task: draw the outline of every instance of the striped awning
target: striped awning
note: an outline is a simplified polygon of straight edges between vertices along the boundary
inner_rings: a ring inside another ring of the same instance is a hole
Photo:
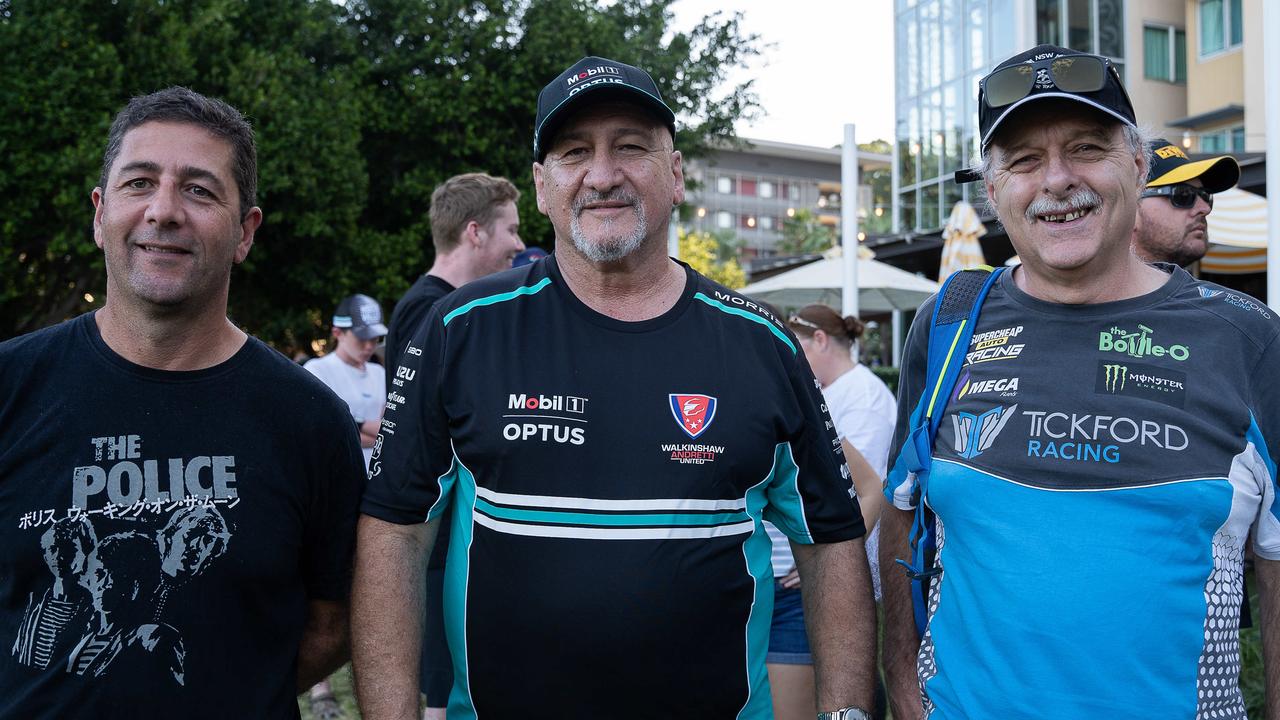
[[[1214,208],[1207,218],[1209,235],[1211,242],[1209,251],[1201,261],[1201,272],[1235,274],[1266,272],[1266,259],[1267,206],[1265,198],[1236,187],[1214,195]]]

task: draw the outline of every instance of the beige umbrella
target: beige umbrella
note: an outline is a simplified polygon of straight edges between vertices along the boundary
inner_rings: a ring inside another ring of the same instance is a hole
[[[838,309],[842,307],[843,281],[843,260],[838,245],[822,259],[749,285],[739,291],[744,295],[773,304],[784,309],[799,308],[809,304],[820,303]],[[915,275],[871,258],[871,253],[864,247],[860,247],[858,266],[859,311],[864,314],[916,309],[920,303],[938,290],[938,285],[929,279]]]
[[[1215,203],[1212,211],[1206,218],[1211,246],[1201,262],[1200,270],[1204,272],[1232,274],[1266,272],[1266,235],[1268,210],[1265,198],[1235,187],[1214,195]]]
[[[982,265],[986,263],[978,238],[987,232],[973,207],[968,203],[962,200],[955,204],[948,221],[942,233],[944,243],[939,273],[939,282],[945,281],[955,271]]]

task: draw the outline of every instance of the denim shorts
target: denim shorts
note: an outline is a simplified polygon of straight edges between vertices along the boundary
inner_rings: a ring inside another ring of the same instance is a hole
[[[769,646],[766,658],[766,663],[783,664],[811,665],[813,661],[806,633],[800,588],[787,589],[775,581],[774,588],[775,594]]]

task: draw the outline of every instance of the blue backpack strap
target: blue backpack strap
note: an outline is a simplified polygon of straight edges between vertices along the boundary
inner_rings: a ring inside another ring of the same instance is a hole
[[[898,559],[911,578],[914,615],[918,634],[923,637],[928,619],[927,596],[930,579],[938,573],[930,561],[936,549],[936,521],[926,502],[934,441],[952,391],[957,381],[984,301],[991,287],[1004,269],[979,268],[956,272],[949,277],[937,295],[931,320],[924,391],[910,417],[910,431],[889,474],[889,485],[896,488],[910,476],[915,476],[910,489],[915,510],[910,536],[911,563]]]

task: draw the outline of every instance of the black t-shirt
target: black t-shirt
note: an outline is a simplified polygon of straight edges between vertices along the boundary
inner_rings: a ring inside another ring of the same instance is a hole
[[[388,374],[394,373],[399,364],[398,360],[405,346],[426,319],[435,303],[457,288],[437,276],[423,274],[397,303],[392,314],[386,341],[386,351]],[[446,511],[440,518],[440,529],[428,563],[430,569],[440,569],[444,567],[447,555],[452,511]]]
[[[392,369],[397,366],[397,361],[406,344],[426,318],[435,303],[456,288],[445,280],[433,275],[422,274],[396,304],[391,316],[385,343],[386,368]]]
[[[364,460],[345,405],[318,380],[254,338],[219,366],[192,372],[159,371],[129,363],[106,346],[91,314],[0,344],[0,718],[296,718],[297,655],[310,600],[346,601],[356,518]]]
[[[772,608],[771,544],[762,521],[768,518],[798,543],[836,542],[861,536],[863,526],[837,437],[795,336],[755,304],[688,269],[685,291],[672,309],[651,320],[626,323],[595,313],[568,290],[553,258],[472,282],[440,302],[409,344],[388,389],[388,404],[362,511],[393,523],[418,523],[452,506],[455,512],[445,576],[445,621],[456,674],[449,707],[473,709],[482,717],[521,717],[532,708],[555,708],[561,718],[772,718],[764,665]]]

